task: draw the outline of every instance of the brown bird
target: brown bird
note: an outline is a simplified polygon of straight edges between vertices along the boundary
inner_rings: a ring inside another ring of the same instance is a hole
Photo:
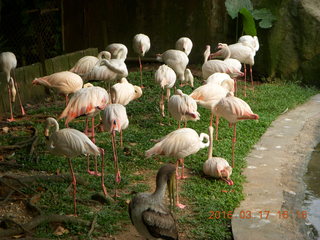
[[[163,203],[167,184],[169,188],[169,197],[173,196],[172,191],[172,186],[171,182],[174,178],[174,174],[176,170],[175,166],[171,164],[166,164],[159,169],[157,174],[156,181],[156,190],[152,193],[139,193],[130,201],[128,209],[131,221],[134,226],[140,235],[150,240],[163,239],[178,240],[178,233],[175,219],[172,214],[169,208]]]

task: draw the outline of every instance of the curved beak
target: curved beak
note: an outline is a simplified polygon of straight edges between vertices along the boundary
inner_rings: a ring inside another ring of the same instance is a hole
[[[175,174],[172,174],[172,175],[169,180],[167,184],[169,194],[170,208],[172,209],[174,205],[175,199],[175,184],[176,178]]]
[[[232,185],[235,183],[229,178],[222,178],[222,180],[224,180],[228,185]]]

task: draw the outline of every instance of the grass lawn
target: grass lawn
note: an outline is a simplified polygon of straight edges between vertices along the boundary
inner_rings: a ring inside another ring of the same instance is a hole
[[[218,219],[209,219],[211,211],[232,212],[244,197],[242,193],[242,186],[245,181],[242,170],[246,165],[245,158],[252,147],[259,139],[274,119],[282,113],[306,101],[311,96],[319,92],[317,89],[301,87],[296,84],[287,82],[277,82],[256,85],[254,91],[247,89],[247,97],[243,97],[242,82],[238,95],[250,105],[254,113],[260,116],[259,120],[245,120],[237,124],[237,138],[235,158],[235,167],[231,177],[235,184],[231,186],[222,181],[204,177],[202,170],[203,163],[207,158],[207,149],[200,150],[197,154],[185,158],[185,165],[188,170],[189,178],[180,182],[182,203],[187,204],[187,208],[183,210],[176,209],[175,213],[182,239],[232,239],[231,226],[231,220],[226,217]],[[162,157],[145,159],[144,152],[155,144],[152,140],[160,138],[177,128],[177,122],[167,116],[162,119],[159,108],[160,88],[154,84],[154,71],[147,71],[142,74],[144,87],[142,97],[126,106],[129,119],[129,128],[123,131],[124,141],[124,148],[118,148],[118,155],[122,180],[118,187],[121,195],[116,201],[108,201],[104,204],[91,200],[92,195],[101,191],[100,178],[88,175],[86,171],[86,157],[78,157],[73,160],[76,175],[86,180],[88,185],[77,185],[78,212],[79,218],[90,221],[97,220],[97,225],[90,238],[95,238],[102,236],[115,235],[126,229],[126,225],[131,224],[127,211],[128,202],[131,198],[131,192],[152,191],[151,183],[155,181],[156,170],[164,163],[169,162],[175,163],[173,159]],[[0,136],[1,145],[11,145],[24,139],[26,133],[20,130],[25,126],[32,125],[38,130],[39,138],[33,156],[29,156],[30,148],[16,149],[13,156],[12,152],[0,153],[10,160],[15,160],[22,168],[16,170],[11,167],[2,167],[1,172],[2,176],[7,172],[32,175],[43,174],[70,173],[66,158],[50,155],[46,149],[46,141],[43,135],[45,117],[53,117],[57,118],[64,108],[64,101],[55,102],[43,100],[43,104],[27,108],[29,117],[13,123],[2,123],[1,127],[8,126],[9,132]],[[22,199],[27,199],[37,195],[37,200],[33,203],[45,214],[73,214],[72,188],[69,181],[61,182],[50,182],[40,181],[31,186],[19,189],[24,195],[14,194],[9,201],[16,202]],[[70,231],[59,237],[53,233],[57,225],[43,224],[35,229],[34,237],[56,239],[70,239],[72,235],[80,239],[88,239],[87,234],[90,228],[82,225],[67,223],[62,226]],[[106,155],[105,181],[108,192],[112,196],[115,184],[110,133],[105,132],[97,132],[96,144],[105,149]],[[231,139],[233,132],[226,120],[221,119],[219,126],[219,140],[213,142],[213,154],[231,161]],[[195,129],[199,133],[208,131],[210,112],[199,106],[200,120],[196,122],[188,122],[188,127]],[[84,130],[84,118],[80,118],[70,122],[70,127],[80,130]],[[131,72],[127,78],[131,83],[140,85],[139,72]],[[184,93],[191,93],[192,89],[188,85],[181,88]],[[195,87],[201,86],[201,82],[196,77]],[[64,128],[64,120],[59,122],[61,128]]]

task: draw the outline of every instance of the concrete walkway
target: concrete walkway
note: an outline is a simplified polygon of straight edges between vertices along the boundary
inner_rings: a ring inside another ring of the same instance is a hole
[[[237,209],[235,209],[232,221],[232,227],[233,235],[235,240],[262,240],[266,239],[271,240],[279,239],[283,240],[288,239],[307,239],[306,232],[306,227],[301,206],[304,196],[305,186],[302,178],[306,170],[309,159],[314,148],[320,141],[320,94],[313,97],[306,103],[282,115],[273,122],[271,126],[256,145],[247,158],[247,167],[243,172],[247,181],[244,185],[244,189],[245,199]]]

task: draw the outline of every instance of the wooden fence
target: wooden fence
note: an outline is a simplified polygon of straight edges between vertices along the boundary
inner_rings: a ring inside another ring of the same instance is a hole
[[[55,57],[47,60],[43,63],[36,63],[28,66],[20,67],[15,70],[15,74],[21,96],[24,105],[43,101],[44,97],[48,96],[48,93],[43,86],[33,86],[32,81],[36,78],[46,75],[49,75],[56,72],[63,71],[70,69],[80,58],[84,56],[89,55],[97,56],[98,52],[98,48],[90,48],[88,49],[79,51]],[[0,73],[0,119],[3,115],[9,117],[9,102],[7,86],[7,82],[4,73]],[[17,97],[14,106],[15,113],[20,114],[19,109],[19,103]]]

